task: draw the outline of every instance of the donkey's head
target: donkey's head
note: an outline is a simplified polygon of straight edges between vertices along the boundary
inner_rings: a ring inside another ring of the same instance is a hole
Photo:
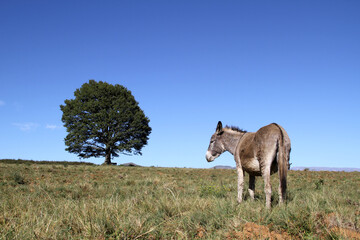
[[[222,124],[221,121],[219,121],[216,128],[216,131],[212,136],[210,140],[210,143],[206,154],[206,158],[208,162],[212,162],[214,160],[218,157],[226,150],[223,141],[222,136],[224,132],[222,128]]]

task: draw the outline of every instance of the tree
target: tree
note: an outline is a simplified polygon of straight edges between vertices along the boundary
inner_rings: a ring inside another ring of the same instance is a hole
[[[105,164],[111,164],[112,157],[118,157],[120,153],[128,155],[137,154],[141,155],[141,150],[143,146],[147,144],[148,137],[151,132],[149,125],[149,120],[139,106],[137,102],[129,90],[119,84],[113,85],[100,81],[90,80],[74,92],[75,99],[65,100],[65,105],[59,105],[63,113],[62,120],[67,130],[68,134],[65,139],[66,150],[72,153],[76,153],[80,158],[99,157],[105,157]]]

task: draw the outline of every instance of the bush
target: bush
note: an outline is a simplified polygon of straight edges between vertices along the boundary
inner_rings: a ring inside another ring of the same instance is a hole
[[[25,182],[24,177],[19,174],[20,173],[15,172],[13,175],[13,179],[16,184],[25,184]]]

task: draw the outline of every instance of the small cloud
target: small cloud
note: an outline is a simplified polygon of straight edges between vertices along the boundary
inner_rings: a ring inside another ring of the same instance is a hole
[[[61,127],[53,124],[47,124],[45,128],[48,129],[54,130],[55,129],[56,129]]]
[[[5,104],[5,102],[1,100],[0,101],[0,106],[4,106]]]
[[[13,123],[14,126],[18,127],[21,131],[25,131],[27,132],[33,130],[35,130],[39,125],[40,124],[33,123],[29,122],[31,123]]]

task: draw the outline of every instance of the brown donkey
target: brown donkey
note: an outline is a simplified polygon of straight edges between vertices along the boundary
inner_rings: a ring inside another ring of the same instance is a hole
[[[212,136],[210,142],[206,155],[207,162],[211,162],[225,151],[229,151],[233,155],[235,159],[238,177],[238,202],[242,202],[242,194],[244,182],[244,170],[249,174],[249,193],[251,198],[254,199],[255,181],[255,176],[262,176],[265,184],[266,205],[267,209],[271,207],[271,191],[270,175],[278,171],[280,180],[279,191],[279,204],[283,203],[286,197],[287,176],[287,172],[289,168],[291,145],[289,137],[285,130],[279,125],[275,123],[262,127],[256,132],[247,132],[235,127],[222,127],[222,123],[219,121],[215,132]]]

